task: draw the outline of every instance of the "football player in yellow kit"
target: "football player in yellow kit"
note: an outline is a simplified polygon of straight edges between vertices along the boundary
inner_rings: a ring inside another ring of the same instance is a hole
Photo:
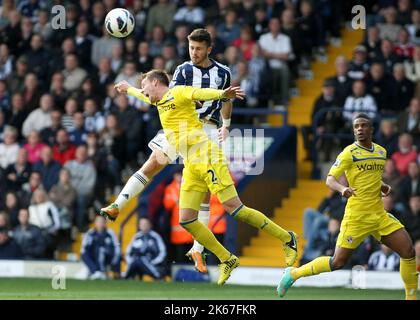
[[[415,251],[409,235],[402,224],[392,215],[384,210],[382,196],[388,196],[392,188],[381,180],[386,160],[386,150],[381,146],[372,142],[373,128],[371,119],[365,114],[359,113],[353,117],[353,130],[356,142],[346,147],[338,156],[328,174],[326,182],[327,186],[333,190],[340,192],[342,196],[348,198],[344,216],[338,237],[335,252],[333,257],[326,256],[320,257],[298,268],[286,268],[277,289],[279,296],[283,297],[297,279],[339,269],[346,264],[353,252],[367,236],[372,235],[379,241],[393,250],[400,255],[400,273],[405,286],[406,300],[415,300],[418,283],[418,274],[416,270],[416,262]],[[348,187],[339,183],[338,179],[344,172],[349,183]]]
[[[138,89],[123,81],[115,85],[118,92],[126,93],[157,107],[164,132],[170,145],[174,147],[174,152],[182,157],[184,161],[183,180],[180,197],[180,223],[201,244],[216,255],[221,262],[219,266],[220,273],[218,284],[223,285],[229,277],[231,273],[239,264],[238,258],[221,245],[207,226],[198,221],[197,217],[200,205],[208,190],[217,195],[227,212],[237,219],[260,229],[277,238],[282,242],[287,265],[293,265],[297,256],[297,238],[295,233],[286,231],[269,219],[263,213],[242,204],[230,175],[226,160],[220,147],[211,141],[207,136],[197,114],[195,101],[217,100],[227,98],[243,98],[245,93],[238,87],[230,87],[224,90],[195,88],[190,86],[177,86],[170,88],[167,74],[163,71],[153,70],[145,74],[141,82],[142,88]],[[115,219],[115,217],[107,216],[107,212],[100,212],[108,218]]]

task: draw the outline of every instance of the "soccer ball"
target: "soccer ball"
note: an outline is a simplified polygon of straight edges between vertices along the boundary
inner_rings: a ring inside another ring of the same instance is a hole
[[[117,8],[112,10],[106,15],[105,20],[105,27],[109,34],[115,37],[122,38],[126,37],[130,35],[134,28],[135,22],[134,18],[131,13],[127,10],[122,8]]]

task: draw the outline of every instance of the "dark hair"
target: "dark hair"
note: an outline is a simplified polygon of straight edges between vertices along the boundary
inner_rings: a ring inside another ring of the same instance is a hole
[[[143,75],[142,79],[144,79],[146,78],[151,81],[156,79],[157,80],[161,83],[166,86],[169,86],[169,79],[168,75],[165,71],[156,69],[154,69],[150,71]]]
[[[211,37],[209,32],[205,29],[199,28],[201,29],[196,29],[191,32],[189,36],[188,34],[188,40],[190,41],[205,42],[207,46],[207,47],[211,47],[212,43]]]
[[[364,119],[368,120],[368,121],[371,127],[372,125],[372,120],[367,114],[363,113],[358,113],[353,116],[353,122],[358,119]]]

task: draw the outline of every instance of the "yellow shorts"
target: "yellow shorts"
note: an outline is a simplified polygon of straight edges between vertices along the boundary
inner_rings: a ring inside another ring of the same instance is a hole
[[[396,217],[386,211],[383,215],[373,221],[364,221],[356,220],[351,218],[349,219],[345,216],[341,224],[340,232],[337,241],[337,246],[349,249],[356,249],[365,238],[371,235],[380,242],[382,236],[388,235],[404,227]]]
[[[221,149],[209,140],[208,142],[208,153],[190,157],[184,164],[183,174],[181,186],[180,208],[190,208],[198,210],[200,206],[202,198],[209,191],[217,196],[222,203],[238,195],[229,171],[227,163]],[[210,158],[206,154],[211,155]]]

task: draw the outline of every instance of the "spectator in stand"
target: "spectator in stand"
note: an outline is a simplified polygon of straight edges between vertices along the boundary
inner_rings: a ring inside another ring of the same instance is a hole
[[[35,130],[32,130],[27,138],[27,143],[22,147],[27,151],[28,157],[28,162],[32,165],[41,159],[41,151],[44,147],[46,145],[42,143],[39,132]]]
[[[80,66],[85,69],[90,70],[91,68],[91,55],[93,39],[89,34],[89,25],[88,21],[84,20],[80,20],[76,28],[76,34],[74,39],[76,46],[76,53],[80,60]]]
[[[407,59],[411,59],[413,56],[414,50],[414,46],[410,41],[409,33],[408,33],[407,29],[403,28],[399,31],[398,40],[398,41],[395,45],[394,49],[396,54],[404,60]]]
[[[408,25],[411,21],[411,13],[413,9],[413,7],[410,0],[399,0],[397,6],[398,11],[397,16],[397,23],[401,25]]]
[[[179,196],[182,177],[181,172],[175,172],[171,183],[166,186],[164,193],[163,204],[167,212],[170,216],[170,242],[171,246],[170,255],[170,260],[179,263],[185,262],[186,260],[185,254],[190,250],[193,243],[193,239],[190,233],[180,226],[179,221]],[[200,252],[196,251],[192,254],[201,254]]]
[[[413,145],[413,139],[411,135],[407,133],[399,134],[398,143],[398,151],[394,153],[391,157],[394,161],[398,172],[400,176],[405,177],[408,173],[408,169],[409,163],[413,161],[417,161],[418,154]]]
[[[28,113],[25,109],[24,101],[22,96],[20,93],[16,93],[12,95],[11,111],[9,115],[8,122],[9,125],[12,126],[16,128],[18,132],[18,135],[19,141],[22,137],[22,130],[21,130],[24,122],[27,117]]]
[[[145,73],[152,69],[153,59],[153,58],[150,54],[150,47],[148,42],[144,41],[143,41],[138,44],[137,51],[138,51],[137,70],[141,73]],[[188,45],[187,48],[188,50]]]
[[[62,73],[60,72],[55,72],[52,77],[50,89],[50,94],[52,95],[56,108],[62,111],[64,111],[64,106],[69,94],[65,88],[64,87],[64,77]]]
[[[27,208],[23,208],[19,210],[19,225],[16,226],[13,231],[13,237],[22,250],[24,259],[40,259],[44,258],[46,247],[46,241],[42,232],[39,227],[29,223],[29,212]]]
[[[413,242],[414,243],[420,239],[420,196],[416,195],[410,197],[409,202],[409,209],[403,212],[400,220],[407,230]]]
[[[378,27],[380,31],[380,38],[383,39],[388,39],[393,42],[395,42],[398,40],[398,36],[399,32],[402,27],[401,26],[397,24],[397,11],[393,6],[392,8],[391,6],[384,10],[384,13],[385,23],[380,23],[379,22]]]
[[[420,136],[420,99],[415,97],[410,100],[410,104],[406,111],[400,114],[398,119],[397,128],[399,133],[409,133],[417,141]]]
[[[367,59],[367,52],[366,48],[362,45],[357,45],[353,51],[353,58],[349,64],[349,68],[347,73],[349,77],[353,80],[364,80],[369,72],[369,67],[370,69],[369,63]]]
[[[9,165],[5,170],[4,175],[6,178],[6,186],[7,190],[17,191],[20,190],[23,184],[28,182],[32,169],[31,165],[27,162],[27,151],[21,147],[18,152],[17,159],[15,163]]]
[[[108,269],[116,273],[118,278],[120,271],[121,254],[120,245],[112,229],[107,228],[106,221],[102,216],[96,216],[94,228],[90,229],[85,235],[82,242],[81,253],[81,258],[89,271],[89,279],[93,280],[96,279],[106,279]]]
[[[50,22],[49,21],[49,14],[48,10],[42,9],[38,11],[38,19],[35,25],[34,26],[34,31],[35,33],[40,35],[46,42],[50,41],[53,34],[53,29]]]
[[[166,35],[163,27],[159,25],[158,25],[153,28],[153,29],[150,42],[149,43],[149,53],[152,58],[155,58],[156,56],[160,56],[162,52],[162,49],[165,43]]]
[[[312,110],[311,126],[302,126],[302,132],[304,140],[305,149],[307,150],[308,154],[307,158],[309,159],[312,145],[315,141],[315,135],[328,134],[337,133],[339,128],[343,126],[342,112],[337,110],[325,112],[327,108],[339,108],[338,100],[335,94],[334,83],[331,79],[326,79],[323,84],[321,95],[316,100]],[[316,148],[319,159],[324,159],[324,161],[329,161],[334,147],[338,144],[333,138],[317,138],[315,148]],[[312,125],[316,125],[316,132],[313,132]]]
[[[42,142],[50,146],[53,146],[56,142],[56,137],[58,130],[63,128],[62,125],[62,115],[60,111],[58,110],[53,110],[50,115],[51,115],[51,124],[50,126],[45,128],[40,131]]]
[[[8,191],[10,192],[7,192],[4,198],[4,207],[1,208],[2,210],[7,216],[8,221],[11,227],[13,228],[18,225],[19,221],[18,220],[18,215],[20,207],[19,199],[18,198],[16,193],[12,191]]]
[[[65,58],[65,67],[62,72],[64,77],[64,89],[71,93],[76,91],[80,87],[87,75],[86,71],[78,66],[78,57],[74,54],[68,54]]]
[[[36,189],[33,193],[31,204],[29,207],[29,223],[34,225],[40,228],[46,240],[46,254],[47,258],[53,258],[53,254],[57,244],[56,242],[57,240],[58,231],[60,227],[60,222],[58,209],[52,202],[48,200],[45,190],[41,189]]]
[[[6,227],[4,227],[0,226],[0,260],[3,259],[22,259],[23,255],[22,251],[20,247],[14,239],[10,236],[9,231]]]
[[[86,146],[82,145],[77,147],[75,160],[71,160],[65,164],[65,168],[69,170],[71,177],[71,184],[76,189],[77,193],[75,215],[75,224],[80,232],[86,231],[88,221],[87,210],[92,200],[94,187],[95,185],[97,173],[92,161],[88,160]]]
[[[59,211],[60,219],[60,225],[61,229],[66,229],[71,227],[74,215],[74,208],[77,194],[75,189],[71,183],[71,178],[69,170],[62,168],[59,173],[59,180],[57,184],[53,185],[48,195],[50,200],[55,204]]]
[[[42,177],[42,184],[45,190],[49,192],[52,187],[58,182],[59,174],[61,167],[60,163],[53,159],[53,152],[51,146],[43,146],[40,156],[40,160],[36,162],[33,166],[33,170],[39,172]]]
[[[142,129],[142,125],[139,111],[134,108],[128,104],[128,100],[126,96],[120,94],[116,97],[115,102],[117,106],[116,114],[119,124],[126,134],[127,142],[126,148],[127,152],[127,157],[128,161],[137,161],[137,154],[141,147],[139,139],[140,133]]]
[[[312,58],[312,50],[316,47],[318,43],[317,39],[319,30],[318,25],[317,19],[314,13],[312,1],[305,0],[300,2],[300,10],[301,16],[297,18],[297,23],[300,33],[301,39],[300,39],[302,54],[301,60],[303,69],[308,69]]]
[[[36,74],[39,80],[43,82],[47,80],[48,72],[50,71],[46,67],[47,62],[51,59],[50,55],[50,51],[44,47],[44,41],[41,35],[37,34],[34,34],[31,39],[30,44],[31,49],[25,54],[28,64],[28,71]]]
[[[104,20],[107,13],[106,13],[104,4],[100,1],[98,1],[92,4],[91,6],[89,3],[89,8],[92,9],[88,11],[88,17],[89,17],[88,21],[90,21],[90,32],[93,36],[97,37],[101,37],[104,33],[108,33],[103,29]],[[93,52],[91,56],[94,56]]]
[[[77,97],[78,101],[78,105],[81,106],[88,100],[93,100],[97,103],[99,103],[102,99],[102,97],[98,96],[96,88],[96,86],[93,82],[92,78],[88,77],[86,78],[85,78],[81,86],[80,90],[78,90]]]
[[[124,130],[120,126],[118,119],[114,114],[109,114],[106,119],[106,127],[101,133],[99,143],[103,146],[105,153],[105,169],[108,182],[114,187],[119,188],[123,185],[121,178],[121,171],[124,167],[127,160],[127,139]]]
[[[240,38],[240,29],[241,31],[240,25],[237,20],[237,13],[234,8],[230,8],[226,11],[226,15],[224,17],[224,21],[217,26],[217,34],[227,47],[233,45],[234,40]]]
[[[42,181],[40,173],[36,171],[32,171],[29,177],[29,178],[28,182],[23,184],[21,188],[18,192],[18,195],[20,202],[21,207],[28,207],[31,203],[32,196],[35,191],[39,189],[43,191]]]
[[[1,46],[0,44],[0,80],[5,80],[11,75],[13,68],[13,56],[9,53],[9,49],[7,45],[6,44],[2,44]]]
[[[390,91],[391,99],[391,103],[389,107],[390,111],[393,111],[394,115],[397,115],[402,112],[409,103],[411,98],[414,93],[414,86],[413,82],[408,79],[405,75],[405,69],[403,63],[398,63],[394,65],[393,72],[393,76],[391,79]]]
[[[127,249],[126,254],[127,270],[125,274],[125,278],[131,278],[137,275],[142,276],[146,274],[160,280],[164,275],[164,266],[166,255],[166,247],[160,235],[153,230],[150,221],[146,218],[139,218],[139,232],[134,236]]]
[[[239,38],[235,39],[232,44],[235,47],[239,48],[241,53],[241,56],[243,60],[247,61],[251,60],[252,56],[252,50],[255,43],[255,41],[252,36],[252,31],[250,27],[251,26],[245,25],[241,27],[240,35]]]
[[[85,128],[85,120],[82,112],[76,112],[73,116],[73,128],[69,130],[68,135],[69,133],[69,136],[70,142],[76,146],[78,146],[86,143],[88,131]]]
[[[102,113],[103,112],[98,111],[97,105],[95,101],[96,100],[89,99],[87,100],[86,100],[83,106],[83,115],[85,119],[85,130],[88,132],[92,132],[99,133],[104,129],[105,125],[105,118]]]
[[[397,202],[398,208],[402,211],[409,209],[408,206],[410,197],[415,196],[420,196],[420,169],[419,164],[415,161],[411,161],[408,166],[408,175],[404,177],[401,181],[399,185],[397,197]]]
[[[23,124],[22,131],[24,137],[28,137],[30,133],[34,130],[38,132],[47,127],[51,126],[51,113],[54,107],[54,100],[50,94],[43,94],[41,98],[39,107],[31,112],[26,119]]]
[[[420,43],[420,11],[417,9],[415,9],[411,11],[411,24],[406,25],[407,30],[409,33],[410,37],[410,41],[413,43]]]
[[[383,119],[380,124],[380,129],[377,139],[377,143],[384,147],[387,151],[387,156],[389,159],[391,155],[398,150],[398,134],[396,131],[396,125],[394,120],[390,119]]]
[[[177,66],[184,62],[176,56],[176,47],[172,44],[167,43],[163,48],[162,53],[162,57],[165,61],[165,65],[164,69],[168,74],[173,75],[174,72]]]
[[[103,25],[103,20],[101,23],[101,29],[103,29],[102,36],[100,36],[93,41],[92,46],[91,57],[91,61],[94,66],[98,66],[100,59],[104,57],[111,59],[112,55],[112,51],[115,46],[121,45],[121,40],[111,36],[105,29]]]
[[[332,77],[328,78],[328,80],[332,81],[334,86],[334,90],[337,100],[338,106],[343,106],[345,101],[347,97],[351,95],[352,91],[352,82],[353,80],[349,77],[348,72],[348,63],[347,59],[343,56],[338,56],[335,61],[336,75]]]
[[[401,177],[399,175],[394,162],[392,159],[387,159],[385,165],[383,175],[383,182],[391,186],[392,190],[394,190],[397,192],[399,185],[401,181]],[[396,193],[392,194],[395,195],[395,194]]]
[[[368,27],[366,40],[362,44],[367,50],[368,59],[372,60],[376,60],[379,56],[381,51],[380,46],[381,48],[381,44],[379,28],[375,25],[376,26],[372,26]]]
[[[211,37],[212,45],[212,49],[209,56],[217,61],[222,61],[226,47],[224,41],[218,36],[218,32],[215,24],[207,24],[205,28],[209,33]],[[180,31],[177,30],[179,34],[176,34],[176,38],[178,42],[176,45],[179,56],[184,58],[183,60],[189,60],[188,49],[188,43],[187,39],[188,33],[188,29],[185,27]],[[184,39],[180,42],[181,37]]]
[[[78,111],[78,104],[76,99],[71,97],[66,100],[65,107],[65,112],[62,117],[62,128],[68,131],[72,128],[73,128],[73,117],[74,113]]]
[[[293,51],[289,37],[281,33],[279,18],[275,17],[270,20],[269,28],[271,32],[261,35],[259,42],[264,56],[269,62],[271,78],[271,94],[274,96],[274,105],[287,105],[289,94],[289,84],[290,78],[288,62],[292,57]]]
[[[377,106],[375,101],[373,97],[366,93],[364,81],[358,80],[353,82],[352,88],[353,94],[346,99],[343,110],[343,117],[346,122],[346,129],[348,129],[351,125],[352,118],[354,113],[358,112],[362,112],[367,114],[372,119],[376,118],[377,110]]]
[[[381,244],[381,249],[377,251],[373,252],[368,261],[368,270],[381,271],[399,271],[400,265],[400,258],[398,254],[393,251],[383,244]]]
[[[75,159],[76,147],[75,145],[71,143],[69,137],[68,133],[65,129],[61,129],[57,131],[56,142],[56,143],[53,148],[54,160],[58,161],[62,166],[68,161]]]
[[[18,143],[16,142],[17,138],[17,130],[13,127],[7,126],[4,130],[4,142],[0,144],[0,170],[5,169],[10,165],[16,163],[19,149]]]
[[[393,112],[391,104],[391,79],[390,75],[385,74],[383,65],[376,62],[371,65],[368,76],[366,82],[367,91],[374,99],[378,107],[378,111],[383,115],[393,115]]]
[[[20,56],[17,60],[15,64],[15,69],[17,70],[12,71],[9,75],[7,79],[9,89],[13,92],[23,92],[25,88],[25,83],[26,75],[28,74],[27,65],[27,60],[25,56]]]
[[[380,63],[384,65],[385,71],[388,74],[392,74],[394,65],[398,63],[402,62],[402,60],[399,56],[395,54],[394,49],[393,43],[388,39],[383,39],[381,43],[381,51],[380,53],[374,61]]]
[[[173,18],[175,25],[182,24],[186,24],[192,29],[198,28],[204,26],[205,18],[205,14],[204,9],[197,5],[197,0],[185,0],[185,6],[178,9]]]
[[[146,30],[147,34],[147,38],[150,38],[152,33],[153,28],[158,25],[163,25],[165,33],[171,33],[173,30],[173,21],[177,8],[176,4],[174,2],[167,0],[159,0],[157,3],[150,7],[147,17],[147,25]]]
[[[334,253],[335,246],[340,229],[340,221],[334,218],[328,219],[328,226],[326,234],[320,234],[318,238],[313,239],[314,242],[313,249],[310,250],[305,248],[303,255],[300,261],[300,266],[312,260],[317,257],[327,255],[333,255]]]
[[[108,84],[113,83],[116,76],[112,69],[111,68],[111,64],[110,59],[106,57],[102,57],[99,61],[98,67],[98,71],[96,75],[96,82],[97,84],[98,92],[102,97],[106,95],[106,88]]]
[[[6,81],[2,80],[0,80],[0,110],[3,112],[8,112],[10,107],[10,97],[7,87]]]
[[[136,71],[136,65],[134,61],[129,61],[125,63],[124,62],[124,66],[122,70],[117,76],[115,80],[115,83],[117,83],[124,80],[131,84],[131,85],[136,86],[138,83],[139,74]]]
[[[419,91],[418,92],[418,87],[417,85],[420,79],[420,44],[419,44],[415,46],[413,55],[412,59],[404,61],[405,71],[406,77],[410,80],[415,84],[416,84],[416,95]]]

